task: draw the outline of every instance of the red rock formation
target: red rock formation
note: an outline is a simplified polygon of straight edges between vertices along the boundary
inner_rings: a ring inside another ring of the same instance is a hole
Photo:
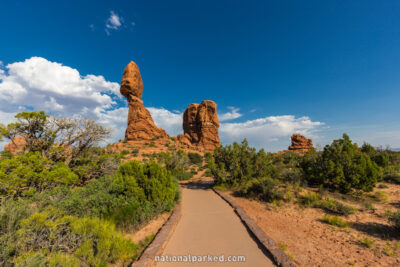
[[[214,101],[208,100],[204,100],[200,105],[195,103],[188,106],[183,116],[183,125],[184,135],[178,135],[178,140],[186,144],[204,149],[206,151],[213,151],[216,147],[220,146],[220,143],[218,133],[219,123],[217,115],[217,107]]]
[[[141,99],[143,90],[143,84],[138,66],[132,61],[126,66],[126,67],[123,73],[120,90],[121,94],[126,97],[129,103],[128,124],[125,134],[125,138],[128,140],[150,140],[157,136],[168,137],[168,134],[161,128],[156,126],[149,111],[145,108]]]
[[[23,150],[26,144],[25,138],[17,136],[14,139],[4,146],[4,150],[7,150],[11,151],[12,154],[15,155]]]
[[[291,146],[288,147],[289,151],[292,151],[297,152],[301,154],[303,154],[309,150],[313,148],[313,146],[312,139],[308,139],[302,135],[298,134],[293,134],[291,138]]]

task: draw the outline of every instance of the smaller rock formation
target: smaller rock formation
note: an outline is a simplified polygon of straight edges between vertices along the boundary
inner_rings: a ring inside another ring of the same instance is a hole
[[[216,103],[210,100],[206,100],[201,102],[201,104],[195,104],[197,103],[190,104],[184,113],[183,118],[183,125],[184,135],[177,135],[178,140],[190,146],[194,146],[199,148],[203,150],[212,152],[216,147],[220,146],[219,136],[218,133],[219,123],[217,113],[217,107]]]
[[[128,140],[151,140],[156,137],[168,137],[168,134],[161,128],[155,125],[150,113],[144,106],[141,99],[143,91],[143,83],[138,66],[132,61],[126,66],[126,67],[123,73],[120,90],[121,94],[126,97],[129,103],[128,124],[125,134],[125,138]]]
[[[8,150],[11,151],[12,154],[15,155],[24,150],[24,148],[26,144],[25,138],[20,136],[17,136],[7,144],[4,146],[4,150]]]
[[[314,147],[313,146],[312,139],[308,139],[302,135],[298,134],[293,134],[291,138],[291,146],[289,146],[288,150],[302,154],[303,154]]]

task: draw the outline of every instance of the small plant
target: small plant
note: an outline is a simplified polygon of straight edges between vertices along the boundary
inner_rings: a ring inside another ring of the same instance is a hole
[[[342,228],[346,228],[349,227],[349,223],[346,221],[336,216],[331,216],[333,217],[328,216],[324,216],[322,219],[323,222],[328,224]]]
[[[374,212],[376,211],[376,209],[373,205],[371,201],[366,200],[362,202],[362,204],[366,210],[368,210]]]
[[[392,246],[391,246],[389,242],[387,242],[385,246],[383,251],[385,255],[386,254],[388,256],[393,256],[395,255],[395,251]]]
[[[380,184],[379,183],[378,188],[383,189],[387,188],[389,187],[385,184]]]
[[[151,142],[147,145],[150,147],[156,147],[156,144],[153,142]]]
[[[315,204],[316,207],[324,209],[329,212],[335,213],[341,215],[345,215],[345,216],[356,213],[357,209],[351,206],[349,206],[335,200],[334,200],[327,198],[326,200],[322,201],[319,202]]]
[[[279,242],[278,244],[280,248],[284,251],[286,251],[287,247],[287,245],[283,242]]]
[[[315,203],[320,201],[322,197],[321,196],[320,194],[312,192],[313,191],[306,191],[308,192],[304,195],[300,196],[300,200],[301,204],[307,207],[313,206]]]
[[[360,245],[362,245],[363,246],[371,249],[375,247],[375,241],[367,237],[366,237],[361,240],[360,241]]]
[[[138,155],[139,151],[139,150],[140,149],[136,148],[132,150],[131,154],[135,157]]]
[[[391,214],[389,218],[389,219],[400,232],[400,210],[398,210],[398,211]]]
[[[355,264],[355,262],[353,261],[348,261],[347,264],[351,266],[354,266]]]
[[[122,150],[120,153],[121,156],[123,157],[129,154],[129,151],[127,150]]]
[[[370,196],[373,198],[382,203],[386,203],[388,201],[388,197],[386,193],[382,191],[376,191],[374,195]]]

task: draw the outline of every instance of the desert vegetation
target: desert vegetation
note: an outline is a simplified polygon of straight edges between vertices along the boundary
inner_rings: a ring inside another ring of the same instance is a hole
[[[178,183],[169,170],[153,160],[143,163],[136,161],[122,161],[123,153],[117,153],[95,146],[106,139],[112,131],[99,125],[95,121],[87,119],[65,118],[53,118],[42,112],[24,112],[16,115],[17,122],[0,126],[1,136],[12,141],[15,137],[22,136],[26,143],[19,151],[2,151],[0,157],[0,266],[106,266],[111,263],[130,263],[137,257],[146,244],[137,242],[125,236],[125,232],[136,229],[158,215],[172,209],[179,199],[180,195]]]
[[[400,167],[400,153],[387,149],[377,148],[365,143],[361,147],[352,141],[348,135],[343,134],[342,138],[335,140],[320,151],[312,149],[302,155],[288,151],[284,153],[266,153],[263,149],[257,150],[249,146],[246,140],[217,148],[212,156],[207,158],[209,170],[215,179],[215,188],[228,192],[262,225],[268,225],[275,228],[275,233],[270,232],[271,236],[277,235],[277,242],[288,243],[287,250],[292,253],[296,262],[296,255],[293,251],[302,251],[297,257],[303,258],[296,263],[303,265],[322,264],[326,259],[321,258],[321,262],[312,261],[302,255],[304,249],[299,247],[287,234],[288,229],[295,235],[299,234],[291,224],[303,223],[309,227],[304,232],[310,232],[305,238],[317,243],[328,237],[313,239],[316,235],[311,233],[313,228],[321,229],[332,236],[331,249],[343,250],[339,247],[335,248],[334,242],[343,244],[344,240],[349,240],[347,246],[349,253],[355,247],[368,249],[373,254],[357,259],[355,251],[350,254],[354,263],[388,256],[395,258],[384,260],[388,264],[392,264],[400,253],[398,247],[400,236],[399,226],[398,193],[400,189],[397,185]],[[246,201],[245,199],[256,200],[268,207],[264,210],[253,201]],[[283,227],[287,224],[288,228],[278,236],[276,230]],[[341,232],[342,238],[336,239],[334,232]],[[280,219],[273,226],[273,216]],[[266,222],[267,217],[271,225]],[[310,218],[304,218],[305,214]]]

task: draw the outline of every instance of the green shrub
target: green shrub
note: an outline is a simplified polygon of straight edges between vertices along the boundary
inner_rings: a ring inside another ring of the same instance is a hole
[[[71,216],[64,216],[58,211],[50,208],[45,211],[33,214],[28,218],[21,221],[21,227],[17,233],[18,239],[17,243],[18,253],[21,255],[28,252],[35,251],[41,251],[60,252],[66,249],[78,259],[83,262],[91,266],[105,266],[109,263],[114,263],[119,260],[127,259],[133,256],[138,246],[134,244],[131,240],[124,238],[123,235],[116,231],[115,226],[111,223],[94,218],[79,218]],[[53,254],[52,263],[57,261]]]
[[[318,153],[312,150],[306,153],[302,163],[302,167],[305,177],[311,185],[318,185],[322,184],[326,187],[345,193],[347,193],[354,189],[361,190],[369,192],[373,190],[378,180],[379,167],[370,158],[367,154],[358,150],[357,144],[353,144],[348,135],[343,134],[343,138],[333,141],[331,145],[327,145],[322,153]]]
[[[371,239],[366,237],[367,238],[362,238],[364,239],[360,240],[360,245],[361,245],[368,248],[374,248],[375,246],[375,241]]]
[[[327,199],[320,201],[314,204],[315,207],[321,208],[327,211],[341,215],[345,215],[345,216],[356,213],[357,209],[351,206],[349,206],[335,200],[334,200],[327,198]]]
[[[191,164],[195,164],[200,165],[202,164],[203,158],[200,154],[192,152],[190,152],[188,153],[188,157],[189,159]]]
[[[222,146],[215,149],[213,159],[209,159],[208,166],[215,180],[215,185],[225,184],[233,187],[238,186],[254,178],[271,176],[273,172],[271,168],[273,156],[265,153],[263,149],[257,152],[255,148],[250,147],[246,139],[245,138],[241,144],[236,143],[236,142],[231,145]]]
[[[188,180],[192,178],[193,178],[193,173],[189,172],[181,171],[182,172],[175,171],[174,173],[173,171],[173,176],[178,180]]]
[[[268,202],[272,202],[276,200],[282,200],[284,196],[284,191],[279,189],[279,182],[269,177],[265,177],[263,178],[253,179],[249,181],[241,188],[240,193],[243,196],[255,198]]]
[[[122,150],[120,153],[121,156],[123,157],[129,154],[130,152],[127,150]]]
[[[371,196],[372,198],[380,202],[385,203],[387,202],[389,198],[388,197],[386,193],[382,191],[377,191],[372,195]]]
[[[349,227],[349,223],[342,219],[336,216],[331,216],[333,217],[328,216],[324,216],[322,219],[323,222],[331,225],[343,228],[345,228]]]
[[[46,189],[52,188],[59,185],[71,185],[79,183],[79,178],[65,163],[61,162],[54,163],[54,162],[41,156],[38,152],[31,152],[26,154],[10,158],[0,160],[0,194],[4,196],[8,195],[15,196],[30,196],[36,191],[40,192]]]
[[[398,210],[398,211],[391,214],[389,218],[389,219],[400,232],[400,210]]]
[[[315,205],[315,203],[319,202],[322,198],[320,194],[312,192],[313,191],[306,191],[308,192],[304,195],[301,195],[300,198],[300,203],[304,205],[305,206],[309,207]]]
[[[385,184],[380,184],[379,183],[378,188],[383,189],[387,188],[389,187]]]

